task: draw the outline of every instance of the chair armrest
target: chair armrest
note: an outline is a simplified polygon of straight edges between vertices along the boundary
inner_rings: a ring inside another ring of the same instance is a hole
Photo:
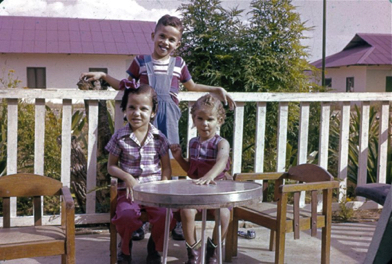
[[[281,185],[278,190],[282,193],[294,192],[307,191],[330,189],[338,188],[339,186],[339,182],[337,181],[327,181],[323,182],[318,182],[306,183]]]
[[[276,180],[278,179],[286,173],[282,172],[266,172],[264,173],[238,173],[234,174],[234,180],[236,181],[240,181],[259,180]]]
[[[62,195],[62,207],[61,222],[64,229],[67,237],[71,236],[75,236],[75,206],[74,201],[71,195],[70,189],[66,186],[61,187]]]
[[[60,189],[62,189],[62,193],[65,204],[67,209],[74,209],[75,206],[74,201],[71,194],[70,189],[66,186],[64,186]]]
[[[74,201],[71,195],[70,189],[66,186],[64,186],[61,188],[63,200],[62,201],[62,211],[61,218],[62,226],[65,230],[67,254],[71,255],[71,256],[75,254],[75,206]]]

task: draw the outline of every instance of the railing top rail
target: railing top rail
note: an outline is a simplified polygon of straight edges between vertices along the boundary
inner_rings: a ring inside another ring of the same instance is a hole
[[[339,102],[362,101],[392,101],[392,92],[355,93],[280,93],[265,93],[243,92],[231,92],[230,94],[236,102]],[[121,100],[122,95],[122,91],[111,91],[107,90],[103,91],[68,89],[0,89],[0,98],[7,99],[34,99],[38,98],[47,99],[64,99],[87,100]],[[195,101],[200,97],[200,93],[194,92],[182,92],[179,94],[180,100],[189,101]]]

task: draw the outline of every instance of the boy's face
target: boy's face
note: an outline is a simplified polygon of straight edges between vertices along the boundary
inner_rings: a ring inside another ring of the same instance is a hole
[[[180,40],[182,35],[180,31],[176,28],[172,26],[167,26],[161,25],[156,29],[157,30],[150,35],[154,43],[154,49],[152,57],[157,60],[163,60],[168,59],[171,53],[180,46],[181,42]]]

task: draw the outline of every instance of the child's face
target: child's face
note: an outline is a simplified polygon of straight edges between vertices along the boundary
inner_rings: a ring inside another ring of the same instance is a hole
[[[201,140],[204,141],[209,139],[213,137],[217,132],[221,124],[221,123],[218,119],[217,111],[216,109],[209,106],[201,106],[195,113],[193,119],[194,124],[196,127]]]
[[[146,94],[129,94],[126,109],[125,111],[126,117],[131,126],[133,131],[141,128],[143,129],[148,128],[149,123],[151,119],[155,114],[153,111],[153,105],[152,100],[150,95]]]
[[[168,26],[160,25],[156,30],[151,36],[154,43],[154,49],[152,57],[157,60],[164,60],[168,58],[172,52],[180,46],[181,42],[180,42],[182,34],[178,29],[172,26]]]

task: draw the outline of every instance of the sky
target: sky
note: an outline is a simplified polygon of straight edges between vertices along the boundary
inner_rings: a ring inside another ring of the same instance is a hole
[[[188,0],[33,0],[29,1],[21,0],[0,0],[0,16],[32,16],[65,17],[99,19],[141,20],[156,21],[164,14],[179,15],[176,10],[181,4],[188,3]],[[326,55],[332,55],[342,50],[357,33],[375,33],[392,34],[392,0],[326,0],[327,5],[326,26]],[[322,22],[323,0],[293,0],[292,2],[306,26],[313,29],[303,33],[306,38],[302,43],[308,47],[309,56],[308,60],[312,62],[321,58],[322,54]],[[221,0],[222,6],[228,8],[237,6],[241,9],[249,10],[251,0]]]

